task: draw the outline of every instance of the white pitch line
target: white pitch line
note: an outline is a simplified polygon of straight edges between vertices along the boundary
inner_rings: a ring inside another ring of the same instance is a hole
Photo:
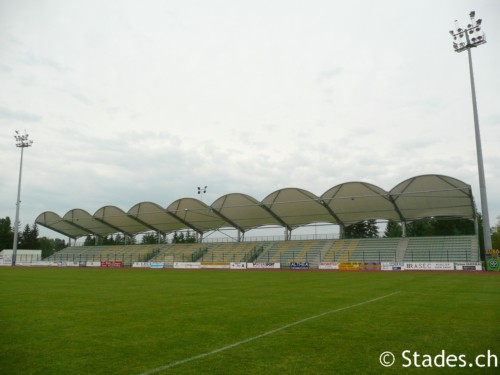
[[[396,291],[389,294],[368,300],[355,304],[321,313],[283,326],[266,332],[246,339],[226,346],[215,350],[181,360],[159,367],[147,371],[140,374],[141,375],[148,375],[156,373],[182,364],[206,357],[235,347],[272,334],[305,322],[327,315],[350,309],[371,303],[400,293],[400,291]]]

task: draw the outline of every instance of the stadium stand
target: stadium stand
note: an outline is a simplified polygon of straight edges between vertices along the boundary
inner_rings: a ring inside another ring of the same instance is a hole
[[[201,259],[202,261],[217,262],[240,262],[249,260],[248,256],[252,250],[253,250],[261,244],[257,242],[237,242],[235,243],[223,243],[217,244],[209,250],[203,255]]]
[[[280,263],[283,268],[289,267],[291,262],[308,262],[311,268],[316,268],[319,262],[394,262],[458,262],[475,261],[479,260],[478,239],[477,235],[469,236],[450,236],[391,238],[343,239],[335,240],[303,240],[264,242],[255,241],[243,242],[171,244],[112,246],[76,246],[68,247],[43,260],[56,262],[73,261],[104,261],[122,262],[124,266],[131,266],[133,262],[153,261],[170,263],[175,262],[192,262],[196,261],[216,263],[227,262],[271,262]]]
[[[327,262],[333,261],[340,262],[346,262],[350,261],[350,254],[354,252],[359,244],[361,240],[357,239],[342,239],[340,240],[336,240],[330,250],[322,257],[322,261]]]
[[[321,251],[325,245],[323,240],[305,240],[303,241],[291,241],[275,242],[269,245],[265,252],[258,257],[257,261],[281,263],[282,267],[287,267],[292,262],[309,262],[317,265],[319,260]]]
[[[199,260],[208,250],[214,246],[214,244],[194,243],[189,243],[185,244],[178,244],[164,245],[163,249],[156,255],[149,260],[151,261],[162,262],[170,260],[176,262],[193,262]]]
[[[396,261],[399,244],[401,239],[399,238],[372,238],[370,239],[365,239],[358,242],[358,245],[355,250],[350,253],[347,260],[357,262],[381,262],[388,261],[392,262]]]
[[[443,237],[439,237],[415,237],[409,238],[408,245],[403,260],[408,261],[477,261],[478,257],[477,252],[477,236],[457,236]]]

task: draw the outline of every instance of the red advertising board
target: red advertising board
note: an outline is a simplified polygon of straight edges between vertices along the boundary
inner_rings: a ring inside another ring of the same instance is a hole
[[[109,261],[105,262],[101,262],[101,267],[116,268],[124,267],[123,266],[123,262],[120,262]]]

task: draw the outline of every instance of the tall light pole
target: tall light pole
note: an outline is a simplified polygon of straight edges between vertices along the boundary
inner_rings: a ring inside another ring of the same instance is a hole
[[[21,182],[22,172],[23,158],[23,154],[24,148],[32,146],[33,140],[28,140],[29,134],[25,133],[21,134],[17,131],[15,131],[16,135],[14,136],[16,140],[16,146],[21,148],[21,154],[19,174],[18,186],[16,208],[16,214],[14,226],[13,254],[12,255],[12,266],[16,266],[16,261],[18,241],[19,219],[20,202]]]
[[[471,10],[470,15],[470,22],[465,29],[460,28],[457,21],[455,21],[455,30],[451,30],[450,33],[454,39],[453,46],[456,52],[468,51],[468,56],[470,77],[474,120],[476,145],[481,204],[483,223],[483,233],[485,249],[492,249],[492,244],[491,240],[487,197],[484,170],[482,152],[480,132],[476,96],[474,79],[472,61],[471,49],[480,45],[486,43],[485,35],[482,31],[482,19],[475,19],[475,12]]]
[[[207,186],[202,187],[204,188],[200,187],[196,188],[198,189],[198,193],[200,196],[202,202],[203,200],[203,194],[205,194],[207,190]]]

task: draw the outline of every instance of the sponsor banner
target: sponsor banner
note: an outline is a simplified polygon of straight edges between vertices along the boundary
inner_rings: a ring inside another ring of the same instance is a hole
[[[201,262],[201,268],[204,269],[229,269],[230,267],[230,263],[228,262]]]
[[[78,261],[65,261],[60,263],[60,265],[63,267],[79,267],[80,265]]]
[[[404,262],[381,262],[381,270],[384,271],[399,271],[404,270]]]
[[[24,266],[22,267],[30,266],[33,264],[30,262],[16,261],[16,266]]]
[[[290,269],[296,270],[301,269],[309,269],[309,263],[307,262],[291,262],[290,265]]]
[[[49,262],[45,261],[17,261],[16,264],[18,266],[28,267],[33,266],[49,266]],[[10,265],[9,263],[8,265]]]
[[[338,270],[339,268],[339,262],[320,262],[318,266],[319,269],[322,270]]]
[[[155,269],[163,269],[165,264],[165,262],[150,262],[150,268]]]
[[[133,268],[150,268],[150,263],[148,262],[133,262],[132,267]]]
[[[31,263],[32,266],[36,266],[47,267],[51,265],[51,262],[45,261],[35,261]]]
[[[85,267],[87,266],[87,262],[85,261],[80,261],[79,263],[79,267]]]
[[[254,263],[247,263],[247,268],[260,269],[277,269],[281,268],[281,267],[280,263],[266,262],[256,262]]]
[[[455,269],[454,264],[453,262],[405,262],[404,265],[404,269],[407,270],[429,270],[433,271],[448,270],[453,270]]]
[[[472,271],[482,271],[482,263],[480,262],[455,262],[455,270]]]
[[[230,268],[233,269],[237,269],[235,270],[242,269],[246,269],[246,263],[242,262],[231,262],[230,264]]]
[[[97,261],[87,261],[86,264],[87,267],[101,267],[101,262]]]
[[[339,266],[339,270],[358,271],[362,269],[362,263],[358,262],[350,262],[348,263],[340,263]]]
[[[381,270],[381,268],[380,263],[374,262],[366,262],[362,264],[362,269],[366,271],[377,271]]]
[[[174,262],[174,268],[183,269],[200,269],[201,267],[201,263],[199,262]]]
[[[490,271],[500,271],[500,250],[496,249],[489,249],[485,251],[486,270]]]
[[[114,268],[119,268],[123,266],[123,262],[105,261],[107,262],[99,262],[101,263],[101,267]]]

